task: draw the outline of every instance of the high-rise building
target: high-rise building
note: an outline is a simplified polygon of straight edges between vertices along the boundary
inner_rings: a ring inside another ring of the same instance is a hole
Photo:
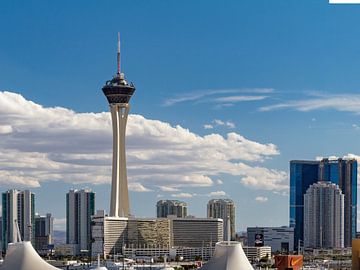
[[[304,239],[303,235],[304,229],[304,195],[311,184],[318,182],[319,180],[328,181],[338,185],[344,195],[344,247],[350,247],[352,238],[356,238],[357,201],[357,161],[354,159],[326,159],[328,158],[317,161],[310,161],[296,160],[290,161],[290,226],[294,228],[294,248],[297,249],[299,242],[301,247]]]
[[[26,241],[33,241],[34,237],[34,233],[35,203],[35,195],[28,190],[22,191],[13,189],[2,193],[2,237],[3,251],[6,251],[8,242],[18,242],[18,233],[17,226],[18,226],[21,238]]]
[[[2,240],[2,217],[0,217],[0,255],[2,252],[2,247],[3,249]]]
[[[119,217],[128,217],[130,212],[129,206],[128,188],[125,149],[125,134],[128,115],[130,108],[129,101],[135,90],[135,86],[131,83],[129,84],[125,79],[124,73],[121,73],[120,66],[120,35],[118,38],[118,50],[117,57],[118,67],[116,75],[103,86],[102,90],[106,97],[109,103],[112,121],[113,135],[113,150],[112,173],[111,198],[110,205],[110,216]]]
[[[175,216],[179,218],[183,218],[187,216],[187,203],[176,200],[159,200],[156,205],[157,209],[157,217],[160,218],[165,218],[170,215]]]
[[[38,251],[47,250],[49,249],[49,245],[53,244],[53,221],[54,219],[50,213],[48,213],[44,216],[38,215],[35,216],[35,249]]]
[[[258,246],[270,246],[273,252],[282,252],[288,253],[293,251],[294,243],[293,244],[294,238],[294,228],[284,226],[282,227],[247,227],[247,246],[251,247]]]
[[[75,245],[76,254],[85,253],[90,252],[91,248],[91,216],[94,215],[95,203],[95,193],[88,189],[84,189],[80,190],[71,190],[67,193],[66,198],[66,243],[69,244]]]
[[[310,186],[304,196],[304,246],[307,248],[322,248],[326,249],[339,248],[344,248],[344,196],[339,186],[330,182],[320,181]]]
[[[235,241],[235,206],[234,202],[230,199],[213,199],[208,202],[207,207],[207,217],[210,218],[219,218],[223,219],[223,224],[224,228],[223,229],[223,236],[224,240],[228,240],[228,216],[230,219],[230,239]]]

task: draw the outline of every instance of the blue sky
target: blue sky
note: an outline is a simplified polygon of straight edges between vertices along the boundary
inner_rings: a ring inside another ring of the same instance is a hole
[[[122,41],[122,66],[127,78],[135,84],[137,89],[131,101],[131,113],[135,115],[129,119],[129,177],[132,184],[131,199],[132,212],[139,216],[155,216],[155,202],[161,198],[177,198],[188,202],[190,214],[205,216],[207,200],[225,193],[237,203],[237,230],[256,225],[288,225],[288,168],[290,159],[313,159],[318,156],[359,155],[360,111],[359,76],[360,52],[359,5],[329,5],[327,1],[258,0],[240,1],[198,1],[1,1],[0,6],[0,92],[0,111],[0,175],[1,191],[14,187],[29,187],[36,192],[38,213],[53,212],[60,227],[65,216],[65,193],[70,188],[91,187],[97,194],[97,208],[108,209],[111,132],[107,114],[108,106],[101,90],[103,83],[112,77],[116,68],[116,33],[120,30]],[[92,170],[97,161],[102,170]],[[79,167],[71,166],[74,159]]]

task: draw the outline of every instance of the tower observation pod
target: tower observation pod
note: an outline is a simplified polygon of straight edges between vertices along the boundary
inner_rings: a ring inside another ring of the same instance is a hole
[[[125,136],[127,120],[130,107],[129,102],[135,90],[135,86],[131,83],[130,84],[126,81],[123,73],[121,73],[120,66],[120,36],[118,33],[117,69],[117,72],[113,79],[106,82],[102,89],[108,101],[110,108],[112,122],[113,136],[113,150],[112,173],[111,198],[110,205],[110,216],[115,217],[129,217],[129,204],[128,187],[126,166],[125,143]]]

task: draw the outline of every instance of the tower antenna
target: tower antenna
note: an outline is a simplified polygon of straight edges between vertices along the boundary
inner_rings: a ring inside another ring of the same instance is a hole
[[[120,32],[118,32],[118,42],[117,46],[118,44],[117,53],[117,74],[121,75],[120,74],[121,70],[120,69]]]

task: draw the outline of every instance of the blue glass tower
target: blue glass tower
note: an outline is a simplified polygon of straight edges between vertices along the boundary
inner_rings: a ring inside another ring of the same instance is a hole
[[[345,247],[350,247],[352,239],[356,237],[357,213],[357,161],[352,159],[335,159],[324,159],[320,161],[306,161],[296,160],[290,161],[290,227],[294,227],[294,248],[297,249],[299,242],[303,241],[304,207],[304,195],[311,184],[318,182],[319,180],[328,181],[339,185],[344,195],[344,243]]]
[[[319,162],[315,161],[302,161],[294,160],[290,162],[290,224],[289,226],[294,228],[294,249],[297,249],[299,241],[303,241],[304,209],[304,195],[309,186],[314,183],[318,181]]]

